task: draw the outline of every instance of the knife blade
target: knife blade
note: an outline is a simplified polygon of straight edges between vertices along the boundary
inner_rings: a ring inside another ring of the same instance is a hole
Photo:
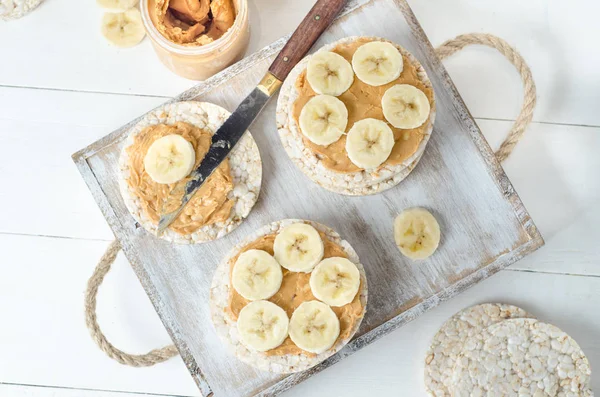
[[[193,196],[214,171],[225,159],[270,99],[280,87],[282,82],[296,64],[303,58],[323,32],[328,27],[345,4],[345,0],[319,0],[308,13],[271,65],[269,70],[257,86],[240,104],[213,136],[208,152],[199,165],[190,175],[191,179],[186,183],[179,207],[174,211],[161,215],[157,228],[157,235],[160,236],[172,222],[176,219]]]

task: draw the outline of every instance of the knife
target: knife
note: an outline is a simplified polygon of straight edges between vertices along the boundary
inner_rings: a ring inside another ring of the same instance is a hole
[[[191,178],[186,184],[180,206],[174,211],[164,214],[160,218],[157,229],[157,233],[159,237],[178,216],[193,196],[214,171],[225,159],[269,100],[275,93],[294,66],[303,58],[323,32],[328,27],[345,4],[345,0],[318,0],[300,24],[284,47],[275,59],[258,85],[240,104],[213,136],[211,145],[206,155],[197,168],[190,173]]]

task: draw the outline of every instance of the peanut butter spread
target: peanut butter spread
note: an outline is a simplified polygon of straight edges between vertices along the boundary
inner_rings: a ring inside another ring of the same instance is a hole
[[[377,87],[366,84],[355,76],[354,81],[350,88],[338,97],[346,106],[348,111],[348,122],[346,132],[348,132],[355,122],[367,118],[373,118],[385,121],[381,103],[382,98],[386,90],[397,84],[411,84],[425,93],[431,105],[433,104],[433,90],[429,87],[425,86],[418,77],[416,66],[411,63],[407,57],[403,55],[403,70],[399,78],[387,84]],[[351,173],[363,170],[351,162],[345,149],[346,138],[344,134],[339,140],[327,146],[317,145],[303,136],[304,145],[309,148],[321,158],[322,163],[326,168],[341,173]],[[398,129],[388,124],[391,128],[394,134],[396,142],[389,157],[381,166],[400,164],[416,152],[430,121],[426,121],[423,125],[414,129]],[[305,104],[316,94],[312,89],[306,78],[306,70],[299,75],[295,85],[299,95],[293,104],[292,115],[298,126],[300,113]],[[373,40],[369,39],[360,39],[351,43],[338,45],[332,51],[342,56],[350,62],[355,51],[362,45]]]
[[[155,140],[167,135],[178,134],[191,143],[195,150],[195,167],[197,167],[208,151],[213,135],[208,131],[184,122],[178,122],[174,125],[166,125],[162,124],[149,126],[134,137],[134,142],[126,150],[129,157],[128,163],[130,175],[127,181],[135,196],[139,198],[142,209],[147,217],[153,222],[157,224],[161,214],[175,210],[183,197],[184,188],[189,178],[185,178],[174,184],[161,184],[154,182],[144,169],[144,158],[149,148]],[[190,234],[204,226],[224,221],[228,219],[234,204],[233,200],[227,198],[228,194],[233,188],[233,181],[230,170],[229,160],[225,160],[213,173],[188,203],[181,214],[169,227],[173,231],[185,235]]]
[[[236,15],[232,0],[148,0],[149,12],[153,23],[163,36],[177,44],[188,45],[205,45],[219,38],[233,25]]]
[[[268,300],[285,309],[289,318],[298,306],[305,301],[316,300],[311,291],[309,283],[310,273],[293,272],[283,268],[283,280],[279,291]],[[340,334],[337,340],[348,338],[356,323],[362,316],[363,308],[360,299],[361,284],[359,291],[352,302],[341,307],[331,307],[336,314],[340,322]],[[262,237],[244,247],[230,262],[230,276],[238,257],[244,252],[251,249],[263,250],[272,255],[274,254],[273,247],[276,234],[271,234]],[[227,309],[232,318],[236,321],[241,309],[250,302],[243,297],[230,287],[229,304]],[[288,336],[285,341],[279,346],[266,352],[267,356],[303,353],[310,356],[315,354],[300,350]],[[321,234],[324,245],[324,258],[337,257],[348,258],[342,247],[328,240],[325,235]]]

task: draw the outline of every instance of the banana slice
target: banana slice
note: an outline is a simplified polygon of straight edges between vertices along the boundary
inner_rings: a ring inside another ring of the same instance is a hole
[[[430,112],[430,104],[426,95],[420,90],[412,85],[404,84],[398,84],[388,89],[384,94],[382,98],[382,108],[384,116],[388,122],[396,128],[409,129],[416,128],[422,125],[428,119]]]
[[[311,291],[317,299],[331,306],[340,307],[352,302],[358,292],[360,285],[360,274],[358,269],[355,264],[346,258],[338,257],[333,257],[322,260],[311,273],[310,282]]]
[[[238,316],[237,323],[237,327],[240,339],[243,344],[250,349],[261,352],[273,349],[282,344],[288,335],[289,320],[287,314],[282,308],[271,302],[263,300],[259,300],[250,303],[241,310]]]
[[[145,170],[154,181],[161,184],[169,184],[177,182],[187,176],[192,170],[195,163],[195,151],[193,145],[180,135],[172,134],[160,138],[153,142],[149,148],[144,158],[144,164]]]
[[[424,259],[435,253],[440,241],[440,228],[438,223],[434,216],[428,211],[422,208],[412,208],[404,211],[395,218],[394,225],[394,235],[396,243],[402,254],[412,259]]]
[[[124,12],[116,13],[105,13],[102,19],[101,26],[102,35],[112,44],[122,48],[135,46],[145,37],[145,31],[139,10],[132,8]]]
[[[338,96],[350,88],[354,80],[354,73],[351,65],[347,60],[337,53],[322,50],[315,53],[310,59],[307,66],[306,77],[313,90],[318,94],[325,94],[334,96]]]
[[[336,97],[328,95],[317,95],[309,100],[302,109],[299,118],[299,123],[302,133],[312,142],[316,144],[325,146],[336,142],[342,135],[346,128],[348,120],[348,111],[344,103]]]
[[[403,70],[403,59],[401,53],[392,43],[375,41],[364,44],[359,47],[355,52],[352,58],[352,66],[357,77],[365,83],[374,86],[380,86],[388,83],[398,78]]]
[[[339,335],[340,331],[340,326],[339,319],[330,307],[324,303],[317,301],[308,301],[302,303],[294,312],[291,317],[289,327],[289,335],[292,341],[301,349],[312,353],[319,354],[329,349],[333,346]]]
[[[96,0],[98,6],[102,7],[104,9],[109,12],[121,12],[126,11],[134,7],[139,1],[137,0]]]
[[[269,254],[262,250],[253,249],[244,252],[238,258],[233,269],[231,278],[234,289],[242,296],[246,299],[251,301],[271,298],[279,289],[281,285],[283,277],[281,267],[277,261]]]
[[[291,271],[309,273],[320,262],[324,254],[324,244],[317,230],[313,227],[307,224],[301,223],[296,223],[283,228],[276,237],[274,243],[274,256],[281,266]]]
[[[356,165],[364,169],[369,169],[377,167],[387,160],[394,146],[395,142],[394,135],[391,129],[384,121],[371,118],[366,118],[355,123],[347,134],[346,149],[349,159]]]

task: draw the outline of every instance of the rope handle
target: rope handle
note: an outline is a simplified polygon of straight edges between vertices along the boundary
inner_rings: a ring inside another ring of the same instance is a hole
[[[496,152],[496,156],[500,162],[504,161],[511,153],[531,121],[536,103],[536,88],[529,68],[520,54],[505,41],[498,37],[488,34],[473,33],[458,36],[445,42],[435,50],[440,59],[444,59],[469,45],[477,44],[495,48],[511,62],[520,74],[524,89],[524,98],[521,110],[506,138]],[[88,282],[85,294],[85,312],[86,324],[94,341],[108,356],[122,364],[137,367],[151,366],[165,361],[177,355],[178,351],[174,345],[170,345],[139,355],[126,353],[110,343],[102,332],[97,321],[96,312],[96,299],[98,290],[121,248],[120,244],[116,239],[109,246],[99,262]]]

